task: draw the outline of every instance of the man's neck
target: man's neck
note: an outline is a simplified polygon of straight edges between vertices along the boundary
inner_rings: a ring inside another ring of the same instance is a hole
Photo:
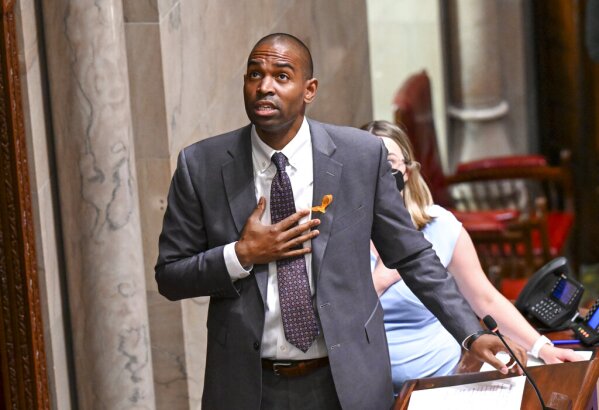
[[[260,139],[266,144],[273,149],[277,151],[281,150],[296,136],[303,122],[304,117],[302,116],[298,121],[294,121],[288,128],[281,130],[276,130],[270,131],[262,129],[256,127],[256,131]]]

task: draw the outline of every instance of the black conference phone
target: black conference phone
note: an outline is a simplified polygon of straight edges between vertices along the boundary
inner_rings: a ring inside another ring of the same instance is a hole
[[[538,321],[548,329],[560,329],[568,326],[572,319],[578,315],[578,308],[584,288],[582,284],[570,276],[570,270],[566,258],[558,257],[549,262],[536,272],[527,283],[515,303],[516,308],[526,315]]]

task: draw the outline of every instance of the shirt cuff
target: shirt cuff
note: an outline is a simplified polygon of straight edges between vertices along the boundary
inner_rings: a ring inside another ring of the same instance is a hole
[[[241,265],[236,254],[235,249],[235,244],[238,242],[234,242],[229,244],[225,245],[223,252],[224,259],[227,270],[229,275],[233,281],[244,278],[249,276],[250,272],[253,268],[253,265],[252,265],[246,269]]]
[[[540,336],[535,342],[531,349],[529,353],[534,357],[537,359],[539,358],[539,354],[542,347],[547,344],[553,346],[553,343],[545,336]]]

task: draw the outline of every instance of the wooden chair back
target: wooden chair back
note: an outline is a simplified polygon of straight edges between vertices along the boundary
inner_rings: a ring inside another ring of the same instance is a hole
[[[573,212],[574,208],[570,167],[570,151],[562,151],[560,166],[552,166],[548,165],[545,158],[539,155],[520,155],[503,157],[487,158],[459,164],[454,174],[446,177],[455,207],[461,210],[507,209],[516,209],[527,212],[531,212],[539,205],[535,203],[540,199],[544,201],[548,211],[568,211]]]
[[[455,206],[456,217],[461,221],[473,240],[483,267],[490,277],[506,296],[515,297],[528,276],[554,257],[563,254],[574,219],[574,202],[569,164],[570,154],[564,150],[559,167],[548,165],[544,157],[535,155],[488,158],[460,164],[453,175],[445,177]]]

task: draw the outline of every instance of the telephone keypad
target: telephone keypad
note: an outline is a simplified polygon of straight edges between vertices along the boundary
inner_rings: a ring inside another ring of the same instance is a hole
[[[560,313],[564,309],[560,305],[551,299],[545,298],[547,299],[543,299],[533,306],[531,307],[531,311],[535,313],[539,317],[543,320],[549,321]]]

